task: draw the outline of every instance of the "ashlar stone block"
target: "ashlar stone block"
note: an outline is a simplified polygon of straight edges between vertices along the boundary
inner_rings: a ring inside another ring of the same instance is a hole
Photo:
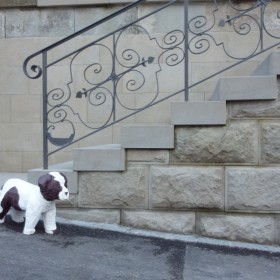
[[[187,234],[194,233],[195,227],[195,212],[187,212],[177,211],[169,212],[163,211],[141,211],[123,210],[121,216],[122,224],[128,226],[139,228],[141,228],[166,232],[178,233],[183,234]]]
[[[148,150],[128,149],[126,152],[127,157],[126,157],[128,162],[136,162],[144,164],[168,164],[169,160],[169,151],[165,150]]]
[[[219,238],[231,240],[236,241],[236,240],[241,241],[258,243],[263,244],[271,244],[275,243],[274,232],[275,228],[274,219],[272,215],[250,215],[206,213],[198,213],[197,215],[196,232],[197,234],[213,238]]]
[[[245,121],[241,122],[229,122],[226,126],[220,127],[179,127],[175,129],[175,149],[170,152],[170,162],[175,164],[180,163],[195,164],[193,163],[226,164],[257,164],[258,160],[258,127],[256,121]]]
[[[280,215],[276,215],[276,242],[279,246],[280,242]]]
[[[279,102],[274,100],[275,101],[267,101],[263,102],[259,101],[251,102],[235,102],[231,104],[228,104],[230,114],[231,118],[279,118],[280,116],[280,104]]]
[[[201,167],[187,167],[175,166],[171,167],[159,166],[155,166],[151,168],[150,174],[150,204],[151,208],[192,209],[197,209],[201,208],[208,209],[224,209],[224,173],[223,168]]]
[[[79,172],[79,207],[96,208],[141,208],[148,209],[148,179],[147,168],[144,166],[130,165],[125,172]]]
[[[245,168],[233,167],[227,168],[226,173],[227,204],[226,210],[248,210],[256,212],[259,211],[267,211],[271,212],[280,211],[280,168]]]
[[[261,151],[261,155],[260,156],[262,165],[263,164],[279,164],[280,162],[280,123],[275,122],[273,123],[266,123],[266,122],[260,124],[260,133]]]
[[[120,222],[120,210],[110,209],[58,209],[57,212],[57,216],[60,217],[73,220],[79,220],[89,222],[103,223],[114,224],[119,224]]]

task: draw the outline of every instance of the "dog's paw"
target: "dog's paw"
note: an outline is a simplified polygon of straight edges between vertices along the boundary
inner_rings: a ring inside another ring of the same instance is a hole
[[[57,233],[57,229],[45,229],[45,232],[48,234],[56,234]]]
[[[0,220],[0,224],[4,223],[5,218],[1,219]]]
[[[31,235],[35,233],[35,229],[24,229],[23,234],[27,235]]]

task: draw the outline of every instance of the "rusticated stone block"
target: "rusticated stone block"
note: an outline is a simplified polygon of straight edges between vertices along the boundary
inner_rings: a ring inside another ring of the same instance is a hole
[[[142,150],[134,149],[129,149],[126,151],[127,157],[127,161],[130,162],[135,162],[149,164],[156,164],[154,163],[161,164],[168,164],[169,160],[169,152],[166,150],[146,150],[140,149]]]
[[[170,163],[185,163],[190,164],[194,163],[237,164],[257,164],[258,156],[258,130],[257,123],[253,121],[249,121],[245,122],[233,122],[229,123],[224,127],[180,127],[176,128],[175,147],[174,151],[170,152]]]
[[[37,4],[37,0],[1,0],[0,3],[0,8],[11,7],[21,7],[36,6]]]
[[[260,126],[261,149],[261,163],[264,164],[271,164],[275,163],[278,164],[280,163],[280,123],[262,123]]]
[[[196,224],[197,234],[213,238],[219,238],[231,240],[235,240],[248,242],[252,242],[264,244],[271,244],[275,243],[274,234],[275,229],[274,224],[274,220],[273,215],[243,215],[227,214],[205,213],[198,213],[197,216],[197,222]]]
[[[6,11],[6,37],[10,38],[15,37],[30,37],[35,36],[39,37],[48,36],[66,36],[72,34],[74,31],[74,9],[61,9],[31,10],[24,10],[14,9]]]
[[[128,166],[126,172],[80,172],[79,177],[79,207],[100,208],[148,208],[148,174],[146,166],[134,166]]]
[[[276,243],[279,244],[280,244],[280,215],[276,215]]]
[[[57,216],[60,217],[73,220],[79,220],[89,222],[105,223],[114,224],[119,224],[120,222],[120,210],[110,209],[58,209],[57,212]]]
[[[256,102],[240,102],[229,104],[230,117],[235,118],[279,118],[280,116],[280,103],[277,101],[267,101],[263,102],[259,101],[254,101]]]
[[[123,210],[121,216],[122,224],[134,227],[160,231],[185,234],[194,233],[195,227],[195,212],[189,212],[175,211],[171,212],[155,211],[139,211]]]
[[[150,202],[152,208],[192,209],[199,208],[210,209],[224,209],[224,172],[223,168],[201,167],[179,167],[181,166],[167,167],[163,166],[161,167],[151,167],[150,184]]]
[[[266,211],[280,211],[280,205],[279,203],[280,199],[280,168],[227,168],[226,174],[227,202],[226,209],[231,210],[243,210]]]

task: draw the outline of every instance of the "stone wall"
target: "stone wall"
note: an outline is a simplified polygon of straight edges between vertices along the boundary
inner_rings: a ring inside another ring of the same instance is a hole
[[[272,112],[270,108],[279,107],[279,100],[259,103],[236,102],[228,103],[229,116],[226,126],[206,127],[179,126],[175,128],[175,149],[167,150],[147,150],[127,149],[127,169],[123,172],[79,172],[79,192],[71,204],[80,211],[60,210],[60,215],[89,221],[115,223],[129,226],[182,234],[195,234],[209,237],[266,244],[280,244],[280,198],[279,135],[278,111]],[[242,111],[242,116],[236,113]]]
[[[90,1],[50,1],[46,0],[34,1],[2,1],[0,3],[0,127],[1,134],[0,149],[0,172],[22,172],[42,166],[42,91],[41,80],[30,80],[23,73],[22,66],[24,59],[32,53],[82,28],[120,8],[123,5],[115,1]],[[231,65],[233,60],[217,50],[211,47],[207,53],[198,56],[190,53],[189,60],[190,81],[194,83],[210,73],[217,71],[223,67]],[[183,28],[183,7],[181,3],[173,6],[166,12],[153,16],[144,22],[144,27],[156,38],[161,38],[168,29]],[[105,26],[97,29],[58,49],[48,56],[53,60],[65,49],[71,49],[106,33],[113,27],[117,27],[150,11],[154,8],[156,4],[145,4]],[[120,138],[120,123],[80,142],[50,157],[50,163],[64,162],[72,159],[72,148],[100,144],[118,143]],[[255,42],[258,35],[254,28],[249,35],[238,38],[238,45],[232,43],[237,39],[229,27],[220,29],[216,26],[211,34],[217,36],[219,41],[224,41],[227,48],[237,54],[246,55],[250,44]],[[169,71],[164,71],[168,68],[163,63],[160,81],[160,97],[164,96],[182,88],[184,83],[184,70],[183,63]],[[131,117],[126,123],[156,124],[169,123],[169,100],[143,113]],[[141,52],[146,56],[152,52],[155,57],[159,55],[157,48],[144,42],[143,34],[131,30],[126,34],[122,43],[125,47],[129,43],[139,47]],[[218,76],[190,89],[190,100],[208,100],[217,82]],[[215,163],[219,161],[223,153],[222,150],[215,152],[215,136],[223,131],[218,128],[209,134],[209,140],[212,144],[207,154],[194,156],[191,162],[200,161],[199,157],[209,163],[213,158]],[[243,164],[256,161],[257,154],[252,154],[255,143],[251,147],[244,138],[244,142],[250,150],[245,149],[237,151],[233,146],[228,157],[228,162],[232,163],[243,157]],[[268,53],[261,56],[256,57],[237,68],[230,69],[225,75],[248,75],[253,72],[258,65]],[[138,107],[148,102],[155,83],[147,83],[148,88],[140,95],[135,95],[132,99],[126,92],[122,92],[125,102]],[[211,18],[212,12],[210,1],[190,1],[190,16],[203,15]],[[69,61],[64,61],[52,67],[50,72],[51,86],[56,87],[58,82],[64,81]],[[240,126],[233,121],[227,133],[239,133],[243,129],[247,129],[251,134],[247,136],[252,142],[256,132],[256,122],[250,121]],[[275,34],[279,33],[279,24],[273,13],[280,4],[275,0],[267,11],[269,18],[267,22],[267,28]],[[176,155],[177,150],[171,155],[172,161],[179,163],[187,157],[190,149],[179,145],[178,150],[185,149],[180,156]],[[97,113],[89,111],[83,104],[82,108],[82,115],[88,123],[94,123]],[[85,57],[75,65],[75,73],[89,65],[85,63]],[[222,19],[229,11],[228,5],[222,5],[218,19]],[[93,53],[99,59],[106,61],[107,57],[104,53],[98,51]],[[83,83],[77,75],[77,91],[83,87]],[[195,130],[182,133],[178,130],[178,137],[187,137],[186,133],[195,133]],[[233,114],[242,115],[242,111],[236,111],[233,107]],[[179,95],[174,100],[183,100],[183,95]],[[102,110],[98,114],[101,120],[104,116]],[[158,65],[154,64],[150,69],[156,70]],[[79,128],[79,132],[84,132],[85,128]],[[201,135],[208,132],[200,130]],[[262,129],[266,127],[264,122]]]

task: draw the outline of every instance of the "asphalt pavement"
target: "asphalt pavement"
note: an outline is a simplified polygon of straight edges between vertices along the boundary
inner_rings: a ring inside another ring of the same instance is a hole
[[[213,241],[201,242],[193,242],[187,239],[173,237],[177,235],[156,235],[151,232],[122,230],[118,231],[104,228],[87,227],[82,224],[62,222],[58,224],[57,234],[51,235],[44,233],[43,226],[41,222],[37,226],[35,234],[30,236],[22,235],[23,225],[15,223],[7,216],[5,223],[0,225],[0,280],[7,280],[73,280],[152,280],[232,280],[280,280],[280,251],[278,247],[248,244]]]

